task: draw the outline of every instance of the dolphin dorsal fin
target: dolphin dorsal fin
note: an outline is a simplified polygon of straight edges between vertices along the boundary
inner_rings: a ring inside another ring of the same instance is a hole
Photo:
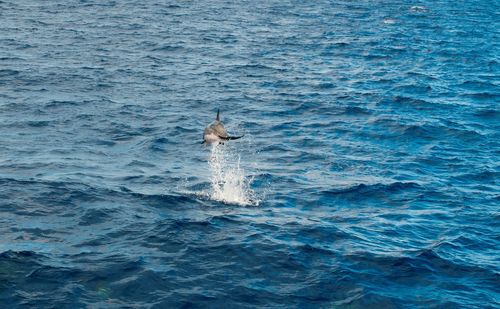
[[[216,119],[218,121],[220,121],[219,113],[219,109],[218,108]]]

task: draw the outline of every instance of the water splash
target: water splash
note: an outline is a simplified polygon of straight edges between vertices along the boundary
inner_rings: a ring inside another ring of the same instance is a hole
[[[240,156],[233,150],[225,145],[221,145],[213,144],[208,162],[211,173],[211,180],[212,190],[209,195],[211,199],[227,203],[243,205],[252,205],[257,206],[259,202],[254,191],[250,187],[252,179],[245,176],[245,171],[240,165]]]

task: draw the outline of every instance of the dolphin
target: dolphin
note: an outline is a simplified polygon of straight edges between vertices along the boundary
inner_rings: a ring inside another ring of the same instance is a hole
[[[217,143],[222,144],[226,141],[231,140],[235,140],[241,138],[243,136],[229,136],[223,124],[220,120],[220,115],[218,109],[217,114],[215,121],[210,124],[206,127],[204,131],[202,144],[209,144],[217,142]]]

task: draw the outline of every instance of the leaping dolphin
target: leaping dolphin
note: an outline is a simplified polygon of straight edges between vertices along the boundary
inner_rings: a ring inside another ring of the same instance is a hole
[[[244,136],[229,136],[223,124],[220,120],[219,110],[218,109],[216,118],[214,122],[213,122],[205,128],[203,136],[203,140],[202,144],[209,144],[217,142],[218,143],[222,143],[225,141],[238,139]]]

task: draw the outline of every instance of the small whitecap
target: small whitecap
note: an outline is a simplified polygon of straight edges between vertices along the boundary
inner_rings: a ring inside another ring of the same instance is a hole
[[[428,12],[428,9],[424,6],[412,6],[410,9],[411,12],[415,12],[422,13]]]
[[[395,19],[391,18],[385,18],[383,21],[384,24],[395,24],[398,22]]]

